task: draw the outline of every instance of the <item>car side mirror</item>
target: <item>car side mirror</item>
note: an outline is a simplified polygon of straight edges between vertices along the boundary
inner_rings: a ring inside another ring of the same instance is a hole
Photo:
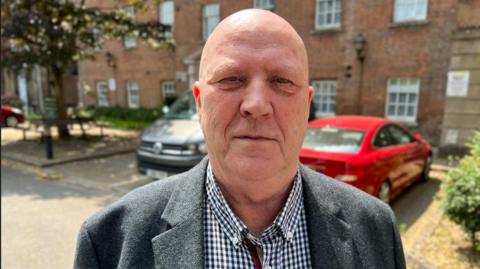
[[[423,139],[423,138],[420,133],[415,133],[415,135],[414,136],[417,141],[422,141]]]

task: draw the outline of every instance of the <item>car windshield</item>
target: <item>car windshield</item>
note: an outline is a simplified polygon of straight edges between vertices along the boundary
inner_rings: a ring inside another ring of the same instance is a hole
[[[303,145],[303,149],[309,149],[319,151],[337,152],[354,153],[359,151],[360,145],[362,141],[364,136],[364,132],[355,130],[341,128],[329,127],[316,127],[314,128],[309,128],[307,129]]]
[[[197,120],[198,116],[196,110],[195,103],[193,95],[190,91],[188,91],[182,95],[174,102],[170,108],[169,112],[165,114],[166,115],[162,118],[171,119]]]

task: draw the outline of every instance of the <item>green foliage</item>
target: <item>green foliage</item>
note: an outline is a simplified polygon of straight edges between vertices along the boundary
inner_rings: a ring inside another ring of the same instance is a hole
[[[154,47],[158,47],[166,40],[164,32],[168,31],[168,26],[162,25],[156,21],[144,22],[136,22],[129,17],[123,8],[117,7],[106,9],[85,6],[83,1],[70,1],[48,0],[37,1],[27,0],[4,0],[2,4],[1,12],[2,20],[1,28],[2,40],[2,65],[14,69],[23,68],[30,65],[35,64],[48,68],[53,66],[62,69],[83,58],[91,58],[95,52],[95,48],[101,47],[105,38],[116,38],[121,39],[127,36],[134,36],[147,42]],[[138,0],[129,2],[137,10],[145,9],[145,2]]]
[[[451,170],[448,174],[447,180],[443,183],[442,187],[445,193],[445,197],[443,203],[444,211],[447,217],[458,224],[462,225],[466,230],[470,232],[473,245],[480,251],[480,245],[475,236],[476,232],[480,231],[480,131],[476,131],[474,135],[472,142],[467,144],[470,149],[470,154],[462,158],[456,168]]]
[[[37,121],[42,119],[43,117],[42,115],[34,112],[29,112],[26,117],[28,121]]]
[[[78,113],[79,117],[93,117],[97,121],[109,125],[113,127],[121,128],[134,129],[143,129],[154,121],[162,116],[162,111],[159,109],[153,109],[139,108],[137,109],[121,107],[98,107],[96,108],[92,107]]]
[[[1,103],[2,105],[6,105],[22,109],[22,101],[17,97],[6,96],[2,96],[1,99]]]

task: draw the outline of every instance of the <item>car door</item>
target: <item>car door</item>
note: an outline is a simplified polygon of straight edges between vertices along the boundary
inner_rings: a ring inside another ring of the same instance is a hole
[[[377,193],[381,185],[385,179],[389,178],[392,184],[396,183],[396,178],[401,174],[396,171],[398,165],[401,161],[400,156],[396,153],[396,149],[393,147],[394,143],[387,129],[387,126],[382,126],[384,127],[379,128],[374,137],[372,142],[374,150],[371,154],[370,158],[372,161],[372,165],[367,173],[372,176],[372,181],[369,187],[373,194]],[[391,187],[394,188],[393,184]]]
[[[402,154],[402,162],[401,169],[402,175],[398,183],[398,187],[404,187],[409,185],[415,180],[420,177],[422,172],[423,166],[423,153],[422,148],[420,144],[416,142],[415,138],[411,135],[405,130],[399,126],[394,124],[390,124],[387,128],[390,135],[397,149],[398,154]]]

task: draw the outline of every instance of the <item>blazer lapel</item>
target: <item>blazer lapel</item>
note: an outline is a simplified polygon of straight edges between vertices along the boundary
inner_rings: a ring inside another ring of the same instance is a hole
[[[200,164],[188,172],[182,175],[184,178],[176,187],[171,196],[163,212],[161,219],[161,227],[162,233],[152,239],[152,245],[154,254],[155,268],[203,268],[204,263],[203,258],[203,214],[204,192],[204,184],[207,161],[206,157]]]
[[[321,184],[325,180],[332,180],[322,176],[318,176],[301,165],[301,171],[304,184],[305,210],[306,210],[309,241],[311,254],[312,268],[361,268],[362,264],[353,240],[350,224],[345,221],[343,217],[341,208],[336,204],[333,194],[335,191],[329,188],[329,184]]]

